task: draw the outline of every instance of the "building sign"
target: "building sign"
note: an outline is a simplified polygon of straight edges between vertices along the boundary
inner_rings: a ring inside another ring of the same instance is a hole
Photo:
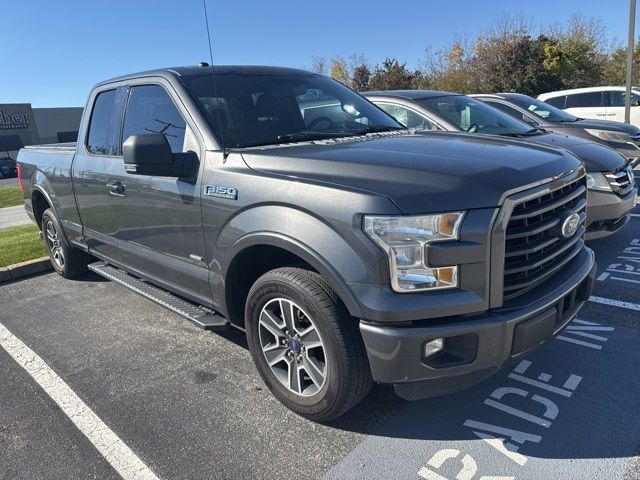
[[[37,143],[39,138],[35,120],[31,105],[27,103],[23,104],[0,104],[0,137],[18,135],[23,145],[29,145]],[[10,143],[15,143],[12,138]]]
[[[16,111],[12,109],[0,109],[0,129],[28,129],[32,121],[32,114],[21,111]]]

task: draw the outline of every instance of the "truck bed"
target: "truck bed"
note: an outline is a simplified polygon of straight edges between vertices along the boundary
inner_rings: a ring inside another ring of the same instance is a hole
[[[20,150],[17,158],[17,162],[21,170],[21,182],[26,211],[33,220],[39,223],[42,212],[37,207],[43,204],[37,205],[40,196],[45,197],[47,202],[51,204],[60,218],[71,220],[75,223],[80,223],[73,195],[72,176],[72,165],[76,149],[76,142],[70,143],[50,144],[27,146]],[[40,189],[34,189],[33,185],[39,185]]]

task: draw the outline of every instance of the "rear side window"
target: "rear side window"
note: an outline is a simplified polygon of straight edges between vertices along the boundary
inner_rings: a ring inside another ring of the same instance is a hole
[[[564,109],[565,107],[565,101],[567,97],[563,95],[563,96],[554,97],[544,100],[544,102],[556,107],[557,108]]]
[[[608,106],[617,107],[625,107],[626,92],[622,91],[610,91],[608,97],[609,99]],[[632,93],[631,98],[631,106],[637,106],[640,99],[638,95]]]
[[[145,85],[141,86],[135,86],[131,88],[126,110],[123,132],[123,142],[132,135],[155,133],[162,134],[167,138],[173,153],[179,153],[184,151],[184,142],[186,127],[186,123],[169,95],[164,88],[158,85]]]
[[[94,102],[90,120],[86,146],[91,153],[102,155],[115,155],[117,150],[113,132],[116,125],[116,114],[117,110],[116,105],[116,90],[108,90],[98,94]]]
[[[501,102],[484,101],[492,107],[502,111],[507,114],[515,118],[523,121],[529,124],[535,126],[540,124],[533,119],[514,108]]]
[[[584,93],[579,93],[575,94],[567,95],[566,104],[565,108],[596,107],[604,106],[603,99],[603,92],[588,92]]]
[[[402,124],[408,128],[412,128],[434,130],[438,130],[438,127],[428,119],[407,108],[399,105],[382,103],[378,103],[377,105],[386,112],[392,116]]]

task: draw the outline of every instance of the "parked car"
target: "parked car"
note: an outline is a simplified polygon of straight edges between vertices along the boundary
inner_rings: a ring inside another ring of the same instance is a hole
[[[608,86],[604,87],[596,87],[580,88],[539,94],[538,99],[564,110],[579,118],[602,119],[624,122],[625,118],[624,112],[626,93],[626,87]],[[640,90],[632,89],[630,120],[630,124],[640,127]]]
[[[7,178],[16,177],[17,175],[16,161],[10,158],[0,158],[0,178]]]
[[[90,93],[76,143],[22,148],[18,157],[27,212],[41,228],[54,270],[68,279],[80,275],[86,267],[143,295],[206,328],[234,326],[246,331],[250,353],[267,387],[288,409],[314,420],[327,420],[341,415],[365,397],[374,382],[392,384],[400,397],[415,399],[454,392],[474,384],[552,338],[572,320],[591,293],[595,274],[594,254],[585,244],[586,175],[582,163],[566,150],[504,138],[451,133],[422,134],[409,130],[359,95],[330,78],[299,70],[273,67],[207,66],[164,69],[125,76],[99,83]]]
[[[635,206],[637,190],[631,164],[621,155],[611,148],[587,140],[548,132],[543,129],[532,126],[488,105],[477,99],[455,93],[425,90],[365,92],[367,98],[392,115],[402,115],[407,112],[406,118],[411,118],[411,123],[407,127],[418,128],[426,121],[444,130],[496,135],[518,138],[532,142],[565,148],[582,160],[585,164],[588,180],[587,239],[594,239],[613,234],[625,225],[630,218],[628,214]]]
[[[470,95],[506,113],[535,127],[539,127],[552,132],[587,139],[614,148],[632,162],[636,168],[640,162],[640,129],[634,125],[613,121],[598,119],[587,119],[579,118],[550,104],[526,95],[515,93],[498,93],[496,94],[482,94]]]

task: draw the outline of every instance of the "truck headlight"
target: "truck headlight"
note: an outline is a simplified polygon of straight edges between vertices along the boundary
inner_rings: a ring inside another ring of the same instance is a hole
[[[458,286],[458,265],[434,268],[427,267],[426,245],[433,242],[458,239],[459,231],[465,212],[454,212],[432,215],[402,216],[379,216],[365,215],[364,220],[364,231],[370,238],[386,252],[389,260],[392,290],[399,292],[412,292],[448,288],[454,288]]]
[[[585,129],[585,131],[591,135],[606,141],[609,141],[621,143],[626,143],[631,141],[630,135],[624,132],[619,132],[606,130],[592,129]]]
[[[587,184],[587,188],[591,190],[600,191],[612,192],[611,186],[603,174],[598,172],[592,173],[586,173]]]

